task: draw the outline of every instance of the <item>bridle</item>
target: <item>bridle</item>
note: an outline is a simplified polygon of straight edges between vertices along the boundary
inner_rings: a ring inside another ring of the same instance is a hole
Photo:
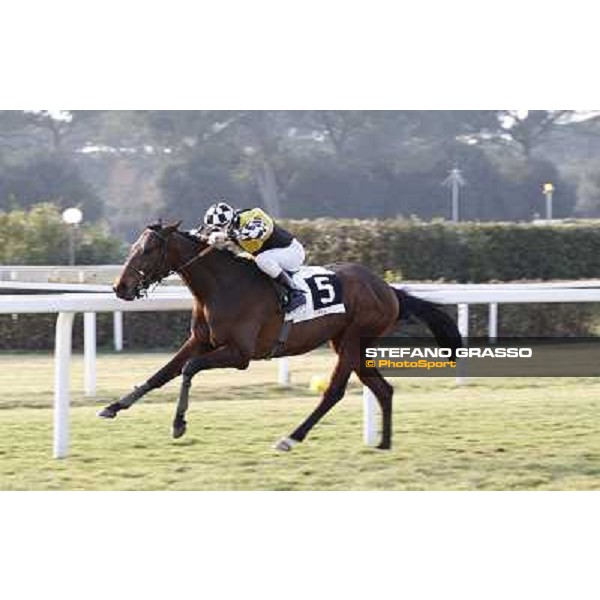
[[[135,294],[137,299],[147,295],[151,285],[157,286],[166,278],[175,273],[182,274],[182,270],[188,267],[193,263],[206,255],[215,248],[209,245],[201,251],[197,253],[178,267],[172,267],[169,263],[167,256],[169,236],[164,236],[154,229],[149,229],[149,232],[160,240],[161,244],[161,251],[160,258],[154,265],[154,269],[149,273],[132,265],[129,266],[139,278],[135,286]]]

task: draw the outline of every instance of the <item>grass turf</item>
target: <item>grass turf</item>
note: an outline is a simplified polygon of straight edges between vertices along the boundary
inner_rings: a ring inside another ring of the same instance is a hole
[[[98,364],[98,399],[91,401],[82,397],[82,360],[76,355],[73,370],[73,408],[71,414],[71,455],[61,462],[51,459],[52,429],[52,359],[44,355],[0,354],[0,490],[30,490],[255,490],[487,490],[600,489],[600,434],[598,426],[600,383],[594,379],[477,380],[458,388],[452,380],[419,380],[395,379],[394,449],[386,453],[362,446],[361,386],[352,381],[347,396],[313,431],[306,441],[288,454],[277,454],[270,448],[275,440],[289,433],[316,405],[318,398],[307,389],[311,374],[327,374],[334,362],[330,352],[320,351],[291,360],[293,387],[284,390],[276,385],[276,362],[254,363],[246,373],[229,370],[201,373],[194,381],[187,436],[174,442],[170,437],[170,425],[178,386],[175,381],[110,422],[95,418],[97,407],[119,397],[169,359],[169,354],[101,354]]]

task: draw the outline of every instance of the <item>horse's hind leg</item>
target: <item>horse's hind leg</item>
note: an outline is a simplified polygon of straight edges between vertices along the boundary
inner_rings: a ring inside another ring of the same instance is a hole
[[[341,353],[327,388],[324,393],[320,403],[315,409],[289,437],[281,439],[274,447],[276,450],[285,451],[289,451],[295,444],[303,441],[309,432],[324,415],[338,402],[342,399],[345,393],[347,384],[352,371],[352,367],[349,359]]]
[[[376,397],[380,406],[382,414],[382,438],[380,443],[377,448],[386,450],[391,448],[392,436],[392,408],[393,388],[376,369],[368,369],[368,375],[360,372],[360,368],[356,368],[355,373],[364,385],[370,389]]]

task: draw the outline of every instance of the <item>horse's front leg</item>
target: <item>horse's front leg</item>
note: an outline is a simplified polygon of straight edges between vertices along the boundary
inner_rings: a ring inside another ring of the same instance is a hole
[[[119,411],[128,409],[138,400],[149,392],[153,390],[161,387],[179,375],[180,375],[183,367],[193,354],[201,350],[203,346],[202,341],[195,336],[191,336],[171,360],[144,383],[134,388],[134,390],[119,400],[107,406],[97,413],[99,417],[108,419],[115,418]]]
[[[172,433],[174,438],[179,438],[185,434],[187,427],[185,416],[189,406],[189,396],[192,379],[199,371],[204,370],[218,368],[233,368],[244,369],[248,367],[250,357],[250,353],[239,348],[233,345],[223,345],[211,351],[188,360],[182,371],[182,379],[179,397],[174,418]]]

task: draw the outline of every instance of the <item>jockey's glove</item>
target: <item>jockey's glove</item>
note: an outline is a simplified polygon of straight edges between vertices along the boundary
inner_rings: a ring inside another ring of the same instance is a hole
[[[227,233],[222,231],[214,231],[209,234],[208,243],[211,245],[213,245],[227,241],[228,237]]]

